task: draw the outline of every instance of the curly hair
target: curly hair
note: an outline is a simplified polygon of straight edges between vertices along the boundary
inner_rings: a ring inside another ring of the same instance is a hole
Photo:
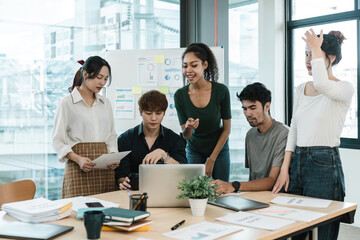
[[[162,93],[156,90],[150,90],[142,95],[139,99],[138,102],[140,112],[145,111],[155,112],[158,111],[165,112],[168,106],[168,102],[166,98],[165,94]]]
[[[219,74],[218,73],[218,68],[215,56],[214,55],[210,48],[205,44],[201,43],[193,43],[189,45],[188,45],[186,49],[182,55],[182,61],[183,61],[186,54],[191,52],[202,61],[203,64],[206,60],[208,62],[208,66],[204,71],[204,76],[205,80],[216,82],[218,81]],[[185,75],[183,74],[184,84],[185,82]]]

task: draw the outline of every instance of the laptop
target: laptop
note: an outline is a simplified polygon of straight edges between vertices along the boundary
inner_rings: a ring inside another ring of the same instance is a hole
[[[218,197],[213,201],[208,201],[208,203],[217,206],[237,211],[246,211],[263,208],[269,207],[269,204],[256,201],[236,196],[229,195],[229,196]]]
[[[14,222],[9,222],[0,226],[0,237],[9,238],[21,239],[25,239],[30,240],[30,239],[45,240],[52,239],[68,232],[75,228],[72,226],[67,226],[52,224],[38,223],[34,223],[22,222],[12,221]]]
[[[205,175],[205,164],[167,164],[159,165],[143,164],[139,164],[139,192],[146,192],[148,196],[147,203],[147,207],[189,207],[189,203],[188,199],[182,199],[180,200],[176,198],[180,193],[180,190],[177,189],[178,182],[184,179],[189,179],[196,175]]]

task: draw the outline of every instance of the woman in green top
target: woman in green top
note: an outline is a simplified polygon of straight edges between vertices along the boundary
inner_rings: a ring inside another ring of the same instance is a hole
[[[183,131],[183,137],[187,140],[186,155],[189,163],[198,163],[205,164],[206,170],[206,174],[216,179],[220,179],[224,181],[229,181],[230,165],[230,157],[228,144],[227,142],[231,127],[231,119],[230,96],[228,88],[223,84],[217,83],[218,77],[218,70],[216,60],[213,53],[207,45],[200,43],[193,43],[188,46],[182,56],[183,68],[183,74],[189,83],[182,88],[177,90],[174,96],[175,104],[180,124]]]

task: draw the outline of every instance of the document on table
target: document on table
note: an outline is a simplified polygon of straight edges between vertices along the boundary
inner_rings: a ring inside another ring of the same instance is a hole
[[[121,160],[122,159],[132,151],[122,151],[124,152],[106,154],[102,154],[101,156],[97,158],[92,161],[94,163],[96,163],[96,165],[94,168],[106,169],[108,164],[110,164],[116,162],[120,162]]]
[[[263,209],[258,210],[254,213],[257,213],[269,216],[276,217],[280,217],[299,221],[310,222],[314,220],[322,217],[326,215],[325,213],[303,210],[291,208],[276,206],[270,206],[270,207]]]
[[[200,223],[186,227],[181,227],[177,230],[165,233],[162,235],[172,238],[184,240],[192,240],[196,239],[207,240],[215,239],[229,234],[232,233],[242,230],[240,227],[231,225],[226,225],[209,222],[205,221]]]
[[[295,223],[295,221],[293,220],[284,219],[272,217],[256,214],[239,211],[239,212],[234,213],[230,213],[225,216],[216,218],[216,220],[239,225],[256,228],[268,230],[277,230],[291,224]]]
[[[283,205],[297,206],[306,207],[323,208],[327,208],[330,204],[333,201],[329,200],[321,199],[303,198],[297,197],[291,197],[279,196],[275,198],[270,202]]]

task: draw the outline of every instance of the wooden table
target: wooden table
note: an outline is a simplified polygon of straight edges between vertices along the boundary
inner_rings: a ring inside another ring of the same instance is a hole
[[[135,239],[139,238],[156,239],[170,239],[161,234],[170,231],[170,228],[185,218],[186,222],[180,227],[182,228],[204,221],[226,224],[214,220],[214,218],[226,215],[228,213],[233,213],[234,211],[214,206],[208,204],[206,209],[205,216],[201,217],[192,217],[190,208],[147,208],[151,215],[149,218],[153,221],[148,232],[114,232],[102,231],[101,235],[101,239]],[[268,240],[273,239],[285,239],[292,236],[296,233],[302,232],[316,227],[329,221],[342,218],[342,221],[352,223],[357,206],[356,204],[350,203],[333,201],[327,209],[315,209],[315,211],[320,212],[327,213],[327,215],[311,222],[305,222],[297,221],[295,223],[276,231],[269,231],[241,226],[243,230],[219,239],[229,239],[234,240],[243,239],[247,239],[251,240],[256,239]],[[68,218],[54,222],[55,224],[68,225],[74,226],[74,230],[55,239],[86,239],[86,232],[82,221],[75,218],[75,214]],[[129,202],[129,198],[126,191],[117,191],[92,196],[100,199],[120,203],[120,207],[128,208]],[[279,195],[284,196],[295,196],[287,194],[279,194],[275,195],[267,191],[262,192],[250,192],[242,194],[241,197],[268,203],[274,198]],[[15,219],[0,211],[0,224],[11,221]],[[313,208],[302,208],[300,209],[314,211]]]

